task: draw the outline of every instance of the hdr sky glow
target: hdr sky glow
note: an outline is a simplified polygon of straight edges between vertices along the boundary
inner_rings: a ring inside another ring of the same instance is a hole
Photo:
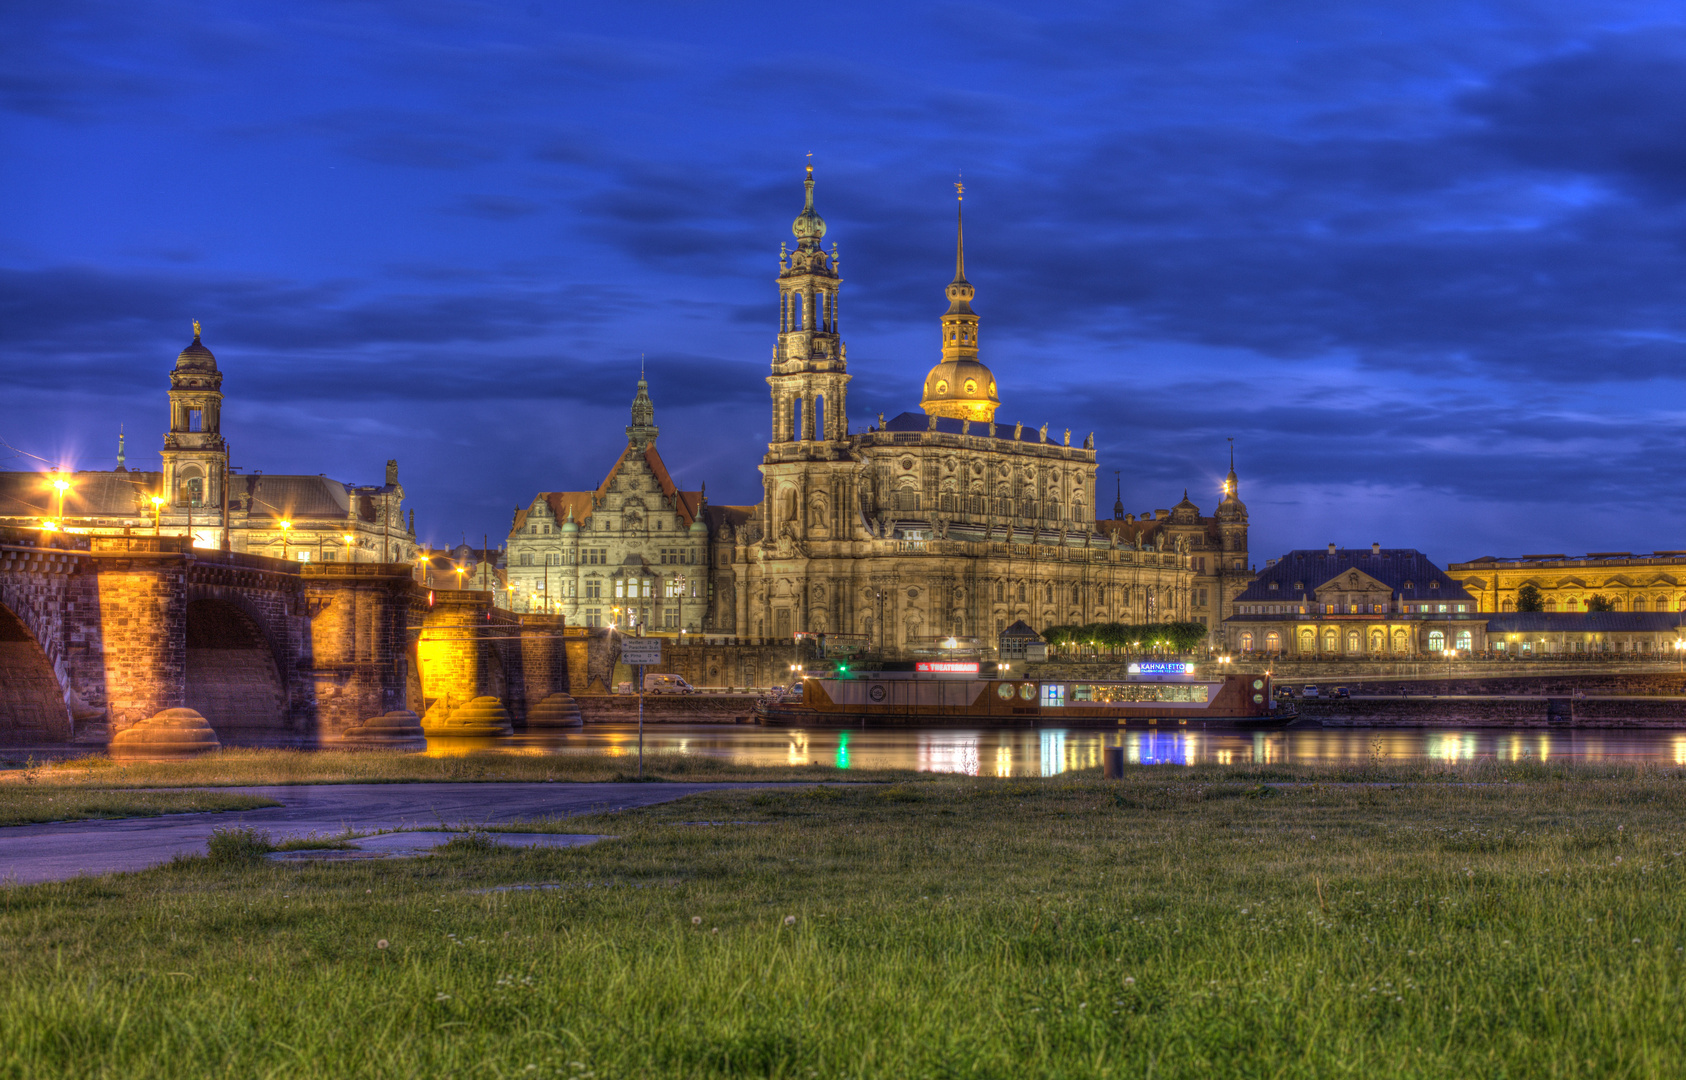
[[[130,466],[156,468],[169,368],[198,317],[226,375],[224,428],[239,466],[373,483],[396,456],[423,538],[439,545],[506,533],[512,508],[540,490],[593,487],[621,448],[640,353],[647,354],[663,454],[687,488],[705,480],[714,502],[754,502],[769,419],[764,374],[774,338],[776,255],[800,206],[803,155],[814,154],[820,208],[841,251],[853,429],[916,406],[953,265],[953,179],[965,173],[969,270],[1006,421],[1097,434],[1107,512],[1117,468],[1130,512],[1171,506],[1184,491],[1210,512],[1233,435],[1256,559],[1330,542],[1420,547],[1441,561],[1499,554],[1686,548],[1679,484],[1686,386],[1686,32],[1677,3],[1622,3],[940,4],[444,3],[54,2],[5,5],[0,29],[0,439],[79,468],[111,468],[119,424],[127,426]]]

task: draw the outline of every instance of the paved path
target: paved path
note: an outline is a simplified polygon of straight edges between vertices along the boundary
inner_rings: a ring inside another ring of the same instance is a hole
[[[719,783],[396,783],[223,788],[219,790],[266,796],[282,802],[283,806],[236,812],[178,814],[144,818],[81,821],[0,828],[0,882],[18,884],[68,879],[81,875],[138,870],[165,863],[178,854],[203,854],[213,829],[247,825],[267,832],[274,838],[388,830],[436,830],[443,826],[504,823],[647,806],[706,791],[770,785]]]

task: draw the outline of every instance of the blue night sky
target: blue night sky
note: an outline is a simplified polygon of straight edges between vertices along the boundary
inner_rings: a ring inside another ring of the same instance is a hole
[[[640,353],[647,354],[663,453],[682,483],[725,503],[758,499],[779,246],[800,206],[803,155],[814,154],[820,210],[841,250],[853,428],[916,406],[952,270],[955,173],[967,181],[968,270],[1007,421],[1098,435],[1105,512],[1117,468],[1130,512],[1170,506],[1184,491],[1210,512],[1233,435],[1256,559],[1327,542],[1419,547],[1440,561],[1495,554],[1686,548],[1676,484],[1686,392],[1686,28],[1674,3],[1297,3],[895,4],[236,3],[57,0],[4,7],[0,39],[0,439],[80,468],[111,468],[119,424],[130,433],[130,466],[156,467],[169,367],[198,317],[226,375],[224,428],[239,466],[373,483],[396,456],[423,538],[439,545],[507,531],[511,509],[540,490],[594,487],[621,448]]]

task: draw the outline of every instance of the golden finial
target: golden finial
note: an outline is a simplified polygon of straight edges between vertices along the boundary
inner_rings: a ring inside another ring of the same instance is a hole
[[[806,156],[807,158],[806,171],[810,178],[813,172],[812,156],[813,156],[812,152],[808,152]]]
[[[199,321],[195,319],[192,324],[193,328],[194,338],[197,339],[201,336],[201,325]]]
[[[957,192],[957,201],[963,201],[963,193],[964,189],[963,182],[957,181],[954,185]]]

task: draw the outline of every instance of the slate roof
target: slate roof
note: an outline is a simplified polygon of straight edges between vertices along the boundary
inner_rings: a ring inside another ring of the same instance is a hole
[[[999,638],[1020,638],[1030,640],[1042,640],[1041,635],[1027,624],[1024,620],[1017,620],[1000,634]]]
[[[230,501],[250,499],[249,515],[260,518],[267,515],[294,520],[321,518],[341,520],[350,516],[350,485],[321,476],[252,473],[230,475]]]
[[[1314,591],[1339,575],[1355,569],[1386,584],[1396,600],[1453,601],[1473,604],[1474,600],[1457,582],[1416,549],[1382,549],[1378,555],[1367,548],[1357,549],[1338,549],[1332,555],[1324,549],[1304,549],[1291,551],[1274,565],[1263,570],[1236,599],[1236,603],[1267,602],[1295,602],[1315,600]],[[1272,581],[1279,587],[1274,590],[1269,587]]]
[[[151,515],[150,505],[145,500],[158,489],[162,475],[156,472],[124,471],[84,471],[70,474],[71,488],[65,493],[64,512],[67,517],[134,518]],[[46,473],[37,471],[0,471],[0,517],[42,518],[52,516],[57,508],[56,492],[47,486]]]
[[[1487,633],[1586,632],[1672,632],[1682,625],[1682,612],[1602,612],[1588,613],[1544,612],[1512,613],[1488,614]]]

